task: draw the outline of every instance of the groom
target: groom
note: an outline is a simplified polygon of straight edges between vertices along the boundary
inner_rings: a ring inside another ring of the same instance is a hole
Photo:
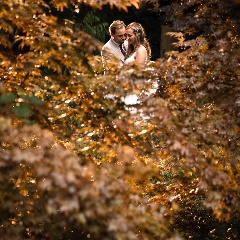
[[[126,53],[126,48],[127,48],[125,40],[126,40],[126,30],[125,28],[126,26],[123,21],[118,20],[114,20],[116,21],[113,21],[109,28],[109,32],[111,37],[110,39],[102,48],[101,54],[104,68],[104,74],[105,74],[110,71],[111,67],[115,66],[116,67],[118,68],[122,66],[124,62]]]

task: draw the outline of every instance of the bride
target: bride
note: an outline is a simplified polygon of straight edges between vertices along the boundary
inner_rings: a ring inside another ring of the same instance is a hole
[[[143,28],[140,23],[135,22],[131,22],[126,28],[126,32],[128,44],[128,48],[126,57],[125,61],[126,65],[127,63],[136,62],[140,64],[142,64],[146,63],[150,61],[151,55],[151,49],[148,41],[146,38],[145,32]]]

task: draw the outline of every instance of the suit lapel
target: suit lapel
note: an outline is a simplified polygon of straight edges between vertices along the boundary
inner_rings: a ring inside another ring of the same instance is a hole
[[[121,52],[121,51],[117,45],[111,40],[110,41],[110,47],[115,54],[115,56],[121,60],[123,63],[125,58],[123,55]]]

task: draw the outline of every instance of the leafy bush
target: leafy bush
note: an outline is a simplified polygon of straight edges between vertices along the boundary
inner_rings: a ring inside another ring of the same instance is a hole
[[[69,19],[57,18],[55,12],[64,10],[73,4],[75,8],[81,7],[73,1],[15,1],[0,2],[1,18],[0,56],[1,60],[0,76],[1,80],[0,91],[0,127],[1,223],[0,234],[3,239],[112,239],[178,239],[183,238],[228,239],[238,239],[239,199],[239,160],[239,29],[238,18],[239,1],[173,1],[163,7],[155,0],[156,11],[164,12],[166,21],[175,30],[168,34],[176,38],[178,51],[169,52],[166,58],[152,62],[144,69],[134,64],[118,69],[111,75],[102,75],[101,57],[95,54],[103,44],[76,27]],[[106,3],[126,10],[130,5],[138,6],[136,1],[105,1],[83,1],[92,8],[99,8]],[[133,105],[126,104],[126,99],[136,94],[140,100]],[[158,87],[156,93],[151,92],[157,82]],[[205,230],[202,234],[198,229]]]

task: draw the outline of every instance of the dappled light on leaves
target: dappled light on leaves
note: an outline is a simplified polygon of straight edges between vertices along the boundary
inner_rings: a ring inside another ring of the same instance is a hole
[[[239,8],[238,1],[172,1],[161,6],[160,1],[151,1],[157,13],[162,14],[173,29],[167,35],[175,39],[173,51],[167,52],[165,57],[149,63],[143,67],[133,63],[119,68],[113,58],[109,66],[110,72],[104,76],[100,51],[103,43],[84,31],[84,24],[76,24],[75,19],[69,19],[67,12],[81,14],[81,4],[100,9],[107,3],[112,8],[127,11],[131,5],[137,10],[139,1],[120,0],[110,1],[74,1],[54,0],[49,3],[41,1],[6,1],[1,3],[0,26],[1,33],[0,44],[0,140],[1,222],[0,235],[10,239],[77,239],[130,239],[217,239],[222,236],[227,239],[239,238],[239,185],[240,174],[239,113],[239,18],[236,14]]]

